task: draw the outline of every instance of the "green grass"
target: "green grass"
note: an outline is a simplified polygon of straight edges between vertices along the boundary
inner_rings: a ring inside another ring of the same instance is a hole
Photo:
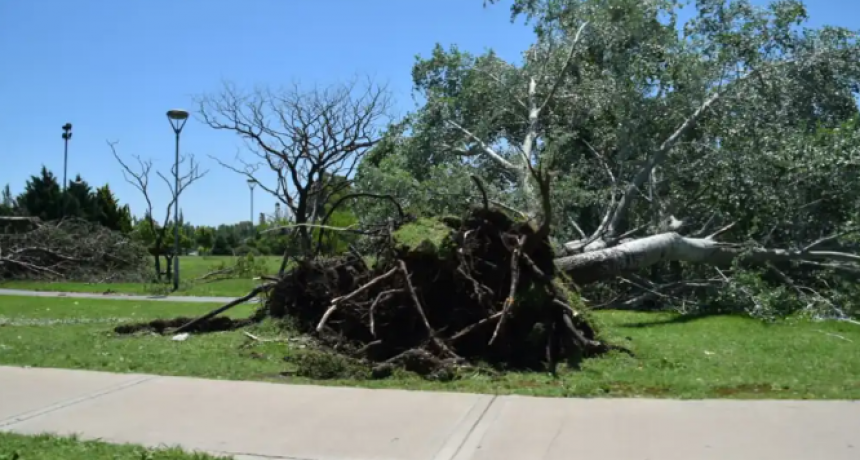
[[[587,361],[579,372],[563,369],[557,379],[543,373],[510,373],[503,376],[467,375],[451,383],[431,382],[408,374],[382,380],[334,380],[316,381],[296,376],[297,366],[309,355],[301,340],[264,342],[251,341],[240,330],[194,335],[184,342],[150,334],[118,336],[111,331],[115,323],[197,315],[209,310],[212,305],[187,303],[118,301],[93,299],[3,297],[0,301],[0,364],[192,376],[221,379],[258,380],[291,383],[316,383],[506,394],[510,393],[551,396],[631,396],[696,398],[712,397],[726,398],[860,399],[860,327],[846,323],[791,320],[770,324],[739,317],[680,318],[674,315],[621,312],[600,312],[595,315],[610,340],[630,347],[637,355],[633,358],[619,353]],[[262,338],[285,337],[289,335],[269,322],[247,330]],[[234,318],[248,315],[254,308],[247,304],[229,312]]]
[[[155,294],[167,294],[181,296],[213,296],[230,297],[241,296],[247,293],[256,286],[257,282],[252,279],[233,278],[210,281],[195,281],[199,278],[214,270],[221,264],[232,266],[237,257],[227,256],[189,256],[180,258],[180,274],[183,281],[178,291],[170,293],[165,286],[158,286],[142,283],[89,283],[69,282],[13,281],[0,282],[0,288],[19,289],[39,291],[62,292],[109,293],[148,295]],[[267,272],[276,273],[280,265],[281,256],[259,256],[264,262]]]
[[[167,448],[151,449],[136,445],[126,444],[110,444],[98,441],[86,441],[73,437],[46,435],[29,436],[0,432],[0,460],[212,460],[221,459],[226,460],[231,457],[217,457],[200,453],[188,453],[176,448]]]

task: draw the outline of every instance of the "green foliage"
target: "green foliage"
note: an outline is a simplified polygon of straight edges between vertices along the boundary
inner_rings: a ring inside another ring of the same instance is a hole
[[[710,306],[706,311],[737,312],[743,312],[753,317],[771,321],[792,315],[803,310],[806,306],[796,294],[788,286],[765,281],[762,270],[745,270],[735,273],[730,284],[725,288],[721,290],[719,295],[715,300],[715,304]]]
[[[198,251],[202,254],[211,251],[215,242],[215,228],[201,226],[196,228],[194,231],[194,240],[199,247]]]
[[[20,210],[31,216],[37,217],[45,221],[58,220],[62,215],[62,200],[63,198],[60,185],[53,173],[43,166],[40,172],[39,176],[32,176],[27,182],[23,193],[16,200]]]
[[[162,227],[159,223],[146,217],[135,222],[131,236],[147,245],[152,255],[161,255],[172,254],[174,251],[174,223],[170,222],[166,227]],[[179,228],[180,244],[180,253],[186,253],[194,247],[196,234],[193,227],[183,226]]]
[[[322,243],[320,253],[324,255],[332,255],[341,254],[347,252],[350,244],[355,242],[358,238],[355,234],[341,231],[325,230],[314,228],[311,232],[312,238],[314,242],[319,241],[322,232]],[[349,228],[358,225],[358,219],[352,211],[345,205],[336,210],[332,213],[326,225],[341,228]]]
[[[395,231],[392,236],[399,250],[406,252],[421,253],[438,257],[444,259],[451,256],[456,247],[451,237],[452,229],[438,220],[426,218],[420,218],[415,221],[405,224]]]
[[[220,234],[215,237],[213,245],[211,250],[211,254],[220,256],[223,255],[231,255],[232,251],[225,236]]]
[[[26,183],[24,192],[14,200],[8,185],[4,189],[0,206],[0,215],[8,215],[16,213],[37,217],[46,221],[56,220],[65,217],[74,217],[97,223],[112,230],[127,234],[132,231],[133,227],[130,209],[127,205],[121,206],[107,184],[94,190],[79,174],[68,185],[65,196],[62,191],[62,186],[52,172],[43,166],[38,176],[32,176]]]
[[[824,236],[849,231],[859,219],[860,121],[856,99],[860,86],[860,36],[854,31],[836,27],[808,27],[805,5],[795,0],[776,1],[760,9],[747,0],[701,0],[685,7],[686,23],[677,22],[681,3],[670,0],[514,0],[511,15],[529,20],[535,29],[534,41],[519,63],[506,62],[490,50],[480,55],[438,45],[416,60],[412,72],[415,89],[426,102],[396,126],[358,169],[357,184],[362,191],[392,193],[415,215],[451,214],[475,201],[476,191],[468,177],[475,174],[485,185],[490,199],[523,210],[534,210],[534,192],[520,152],[529,124],[529,80],[537,85],[532,100],[547,102],[536,123],[536,156],[552,176],[553,238],[561,243],[593,234],[625,188],[681,126],[689,125],[646,178],[619,221],[616,235],[631,231],[630,238],[662,232],[671,215],[683,220],[682,234],[691,236],[729,226],[720,239],[795,250]],[[703,300],[712,305],[742,302],[744,311],[790,312],[828,303],[766,275],[766,286],[738,274],[731,302],[713,289],[697,289],[697,294],[661,296],[653,305],[686,308]],[[808,265],[779,267],[800,285],[822,294],[835,307],[847,274]],[[676,263],[653,266],[647,276],[656,285],[714,278],[712,266]],[[597,283],[584,295],[596,303],[606,303],[642,290],[627,284]],[[394,215],[383,203],[367,203],[360,210],[362,218],[377,220]],[[860,244],[847,236],[834,240],[828,249],[856,251]],[[719,97],[690,124],[692,114],[719,92]],[[571,41],[582,30],[581,39],[573,50]],[[740,286],[754,295],[740,294]]]
[[[257,256],[249,252],[238,257],[225,260],[221,260],[210,269],[213,271],[229,271],[228,276],[232,278],[252,278],[270,274],[269,266],[263,257]]]
[[[269,274],[267,269],[267,265],[264,259],[255,257],[251,252],[245,255],[237,258],[233,267],[233,276],[240,277],[246,278],[251,277],[256,277]]]
[[[114,230],[127,234],[132,231],[132,224],[131,213],[128,205],[121,206],[107,183],[95,191],[92,216],[96,218],[100,224]]]
[[[294,356],[292,360],[296,368],[296,376],[318,380],[349,379],[363,380],[370,378],[370,372],[369,367],[338,353],[313,350],[307,350]]]

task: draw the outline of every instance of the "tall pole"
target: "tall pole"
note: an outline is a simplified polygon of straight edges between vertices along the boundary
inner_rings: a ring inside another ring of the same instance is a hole
[[[179,258],[180,244],[178,200],[179,198],[179,158],[180,130],[175,130],[175,144],[174,191],[175,195],[174,202],[174,236],[173,285],[174,291],[179,289]]]
[[[174,194],[173,198],[174,202],[174,244],[173,267],[173,285],[174,291],[179,289],[180,272],[179,259],[180,248],[179,227],[179,203],[178,203],[180,192],[179,167],[180,161],[179,153],[180,147],[180,134],[188,118],[188,112],[181,110],[171,110],[167,112],[167,116],[175,133],[175,150],[174,177]]]
[[[68,152],[68,147],[69,141],[72,136],[72,123],[67,123],[62,126],[63,133],[62,137],[64,140],[64,158],[63,181],[62,193],[61,208],[61,217],[65,217],[66,208],[67,186],[67,174]]]

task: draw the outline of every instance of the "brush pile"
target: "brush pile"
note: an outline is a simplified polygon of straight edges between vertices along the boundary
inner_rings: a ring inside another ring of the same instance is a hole
[[[148,255],[145,247],[124,235],[97,224],[80,219],[72,218],[54,222],[43,222],[36,218],[24,217],[0,217],[0,280],[15,279],[68,280],[91,282],[123,281],[137,281],[145,278]]]
[[[333,259],[311,259],[303,261],[272,286],[266,307],[270,316],[289,319],[303,332],[316,336],[321,343],[342,354],[373,364],[375,373],[384,374],[398,367],[427,376],[450,372],[460,366],[484,362],[499,368],[555,371],[558,361],[565,360],[574,363],[614,348],[598,340],[594,330],[575,309],[578,297],[555,279],[552,249],[546,240],[528,223],[516,223],[500,211],[485,208],[472,210],[464,218],[414,219],[391,232],[372,267],[357,252]]]

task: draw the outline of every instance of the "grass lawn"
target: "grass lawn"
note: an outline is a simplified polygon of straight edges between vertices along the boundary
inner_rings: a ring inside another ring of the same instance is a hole
[[[126,444],[120,445],[94,441],[83,441],[73,437],[64,437],[49,435],[27,436],[0,432],[0,460],[179,460],[212,460],[221,459],[226,460],[231,457],[217,457],[199,453],[187,453],[175,448],[149,449],[141,446]]]
[[[199,278],[214,270],[221,264],[232,266],[237,258],[230,256],[189,256],[180,258],[180,274],[183,281],[178,291],[169,293],[170,295],[187,296],[215,296],[232,297],[246,294],[257,285],[256,281],[249,279],[230,278],[211,281],[195,281]],[[163,287],[141,283],[89,283],[67,282],[17,281],[0,282],[0,288],[20,289],[40,291],[65,292],[79,292],[137,294],[145,295],[156,294],[167,294]],[[277,273],[281,260],[281,256],[258,256],[263,260],[268,273]]]
[[[296,370],[313,357],[300,340],[269,342],[251,341],[239,330],[195,335],[182,342],[151,334],[118,336],[111,331],[114,325],[124,322],[197,315],[210,309],[212,305],[187,303],[118,301],[94,299],[3,297],[0,301],[0,364],[192,376],[222,379],[260,380],[289,383],[319,383],[493,393],[510,393],[552,396],[603,396],[844,399],[860,399],[860,326],[833,322],[814,323],[798,320],[769,324],[737,317],[682,318],[674,315],[621,312],[600,312],[596,316],[607,336],[614,342],[627,345],[638,355],[634,358],[619,353],[586,362],[580,371],[562,370],[558,379],[542,373],[510,373],[503,376],[467,375],[451,383],[433,382],[407,375],[378,380],[335,379],[319,381],[297,376]],[[286,337],[287,333],[268,322],[246,329],[261,338]],[[228,312],[235,317],[247,316],[255,307],[246,304]]]

